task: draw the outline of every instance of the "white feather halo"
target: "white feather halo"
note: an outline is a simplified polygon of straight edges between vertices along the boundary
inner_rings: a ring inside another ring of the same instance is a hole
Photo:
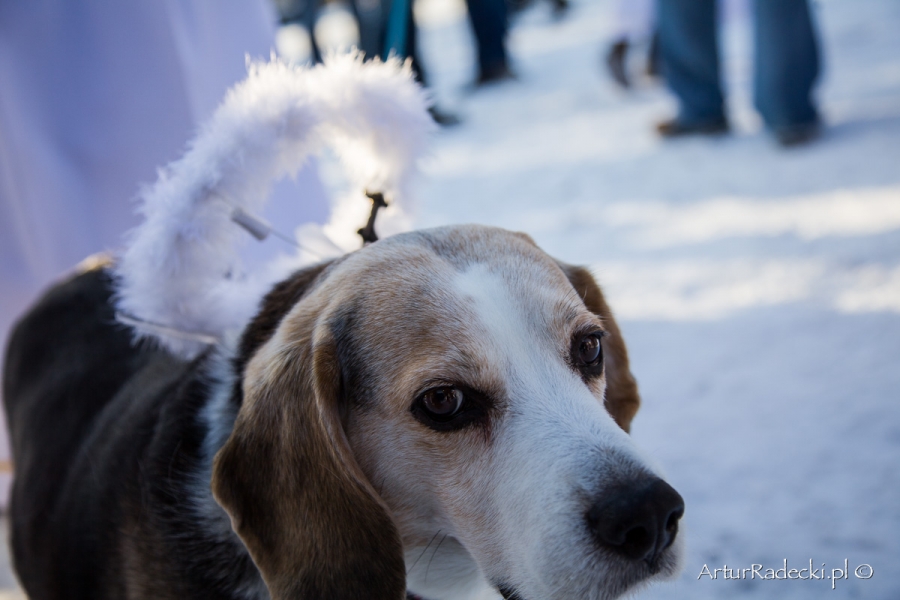
[[[237,242],[247,234],[231,219],[234,211],[256,214],[266,202],[273,182],[297,171],[310,155],[329,145],[335,150],[354,185],[384,192],[395,199],[404,197],[409,179],[434,125],[427,111],[427,95],[413,80],[410,68],[396,60],[364,62],[359,54],[328,57],[323,65],[312,68],[290,66],[277,60],[249,64],[249,77],[232,89],[182,157],[160,171],[157,182],[140,194],[143,223],[132,232],[127,248],[114,267],[117,280],[117,308],[122,320],[133,327],[138,338],[154,338],[174,354],[191,359],[214,340],[225,340],[244,329],[271,281],[234,276],[238,262]]]

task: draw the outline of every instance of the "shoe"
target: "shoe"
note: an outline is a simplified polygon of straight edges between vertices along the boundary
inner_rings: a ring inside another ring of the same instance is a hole
[[[777,142],[781,147],[788,148],[803,145],[812,141],[819,137],[821,133],[821,122],[817,120],[811,122],[798,125],[794,125],[778,128],[773,131]]]
[[[475,84],[478,87],[509,80],[515,79],[515,75],[509,67],[508,63],[504,60],[491,65],[480,72]]]
[[[629,47],[628,40],[622,39],[612,44],[605,58],[606,65],[612,79],[621,87],[626,89],[630,87],[630,83],[626,69],[626,59]]]
[[[430,106],[428,111],[435,123],[443,127],[448,127],[455,126],[461,123],[460,118],[455,114],[441,110],[434,106]]]
[[[676,119],[662,122],[657,125],[657,132],[664,138],[673,138],[690,135],[721,135],[729,132],[729,124],[725,117],[691,123],[686,123]]]

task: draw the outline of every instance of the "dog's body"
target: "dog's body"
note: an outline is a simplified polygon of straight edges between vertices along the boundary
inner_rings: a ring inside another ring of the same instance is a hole
[[[160,350],[133,347],[129,330],[116,323],[111,302],[112,282],[106,269],[83,273],[51,290],[19,325],[11,339],[4,381],[4,395],[12,438],[16,475],[11,504],[12,549],[15,566],[29,598],[240,598],[242,579],[259,580],[251,560],[237,548],[222,551],[218,532],[201,521],[195,492],[197,475],[204,469],[202,449],[206,435],[202,414],[214,382],[204,375],[204,359],[187,364]]]
[[[639,403],[624,344],[599,289],[586,271],[556,263],[522,235],[469,225],[394,236],[345,257],[298,272],[269,293],[233,355],[214,348],[190,363],[149,347],[133,347],[129,332],[114,321],[112,280],[106,270],[91,270],[57,286],[19,323],[9,344],[3,392],[12,436],[16,476],[12,499],[12,544],[16,569],[31,600],[126,598],[130,599],[403,598],[407,588],[429,599],[474,597],[490,585],[509,599],[614,598],[643,581],[675,572],[681,548],[675,535],[683,506],[676,492],[656,477],[625,435]]]

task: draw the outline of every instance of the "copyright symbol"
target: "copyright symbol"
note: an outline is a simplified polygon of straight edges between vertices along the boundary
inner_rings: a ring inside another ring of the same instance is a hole
[[[872,577],[874,573],[873,568],[867,564],[863,564],[858,566],[855,570],[855,574],[857,578],[862,579],[868,579]]]

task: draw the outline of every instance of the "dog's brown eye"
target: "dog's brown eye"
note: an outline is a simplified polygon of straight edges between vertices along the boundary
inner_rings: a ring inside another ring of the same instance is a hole
[[[422,405],[431,417],[437,420],[446,420],[451,418],[458,413],[463,404],[464,398],[463,392],[457,388],[448,386],[432,389],[424,393],[421,399]]]
[[[492,403],[490,397],[480,391],[461,385],[440,385],[426,390],[416,397],[410,409],[413,416],[421,423],[434,430],[445,432],[460,430],[477,423],[486,424],[488,417],[488,410]]]
[[[580,366],[586,366],[590,367],[599,365],[602,361],[601,333],[591,333],[580,338],[575,349],[575,361]]]

